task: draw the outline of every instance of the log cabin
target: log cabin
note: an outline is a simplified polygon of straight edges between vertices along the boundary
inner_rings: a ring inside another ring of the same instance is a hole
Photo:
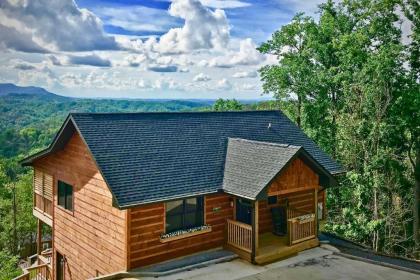
[[[43,274],[46,279],[88,279],[143,267],[206,250],[222,247],[255,264],[264,264],[318,245],[318,222],[326,216],[326,189],[336,184],[335,176],[343,172],[342,167],[322,150],[280,111],[242,111],[238,112],[133,113],[70,113],[49,147],[23,160],[22,164],[33,168],[34,207],[33,214],[38,220],[38,259],[36,264],[17,279],[30,279],[31,275]],[[52,236],[51,248],[43,250],[40,242],[47,226]]]

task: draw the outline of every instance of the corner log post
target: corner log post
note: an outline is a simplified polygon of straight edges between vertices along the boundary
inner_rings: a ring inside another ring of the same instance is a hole
[[[255,263],[255,258],[257,255],[259,242],[258,225],[258,200],[256,200],[253,204],[252,210],[253,208],[252,215],[252,242],[252,253],[251,257],[252,263]]]

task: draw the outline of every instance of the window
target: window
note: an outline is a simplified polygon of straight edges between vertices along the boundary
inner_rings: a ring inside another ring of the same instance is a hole
[[[203,225],[204,223],[203,197],[195,197],[181,200],[171,201],[166,203],[166,233],[168,233],[179,230],[184,230]]]
[[[277,196],[268,196],[268,205],[272,205],[277,204]]]
[[[68,210],[73,211],[73,187],[70,185],[64,182],[60,181],[58,181],[58,205]]]

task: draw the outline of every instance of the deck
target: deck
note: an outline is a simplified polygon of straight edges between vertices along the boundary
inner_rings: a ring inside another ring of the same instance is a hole
[[[319,246],[319,241],[316,237],[290,246],[288,244],[288,236],[277,236],[271,233],[264,233],[259,236],[259,245],[255,261],[258,264],[263,264],[282,259],[296,254],[301,251],[315,247]]]

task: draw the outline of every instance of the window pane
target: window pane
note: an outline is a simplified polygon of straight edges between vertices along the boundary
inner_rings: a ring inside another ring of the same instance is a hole
[[[166,219],[166,233],[169,233],[177,230],[182,229],[182,215],[177,215],[173,216],[167,216]]]
[[[70,185],[66,184],[66,206],[65,208],[72,211],[73,209],[73,187]]]
[[[190,213],[185,215],[185,229],[191,228],[196,226],[197,224],[197,214],[195,213]]]
[[[183,200],[178,200],[176,201],[167,202],[166,205],[166,214],[168,215],[172,215],[179,214],[183,213]]]
[[[197,198],[188,198],[190,199],[186,199],[186,212],[195,212],[198,208],[197,202]]]
[[[277,204],[277,196],[269,196],[268,199],[268,204],[270,205]]]
[[[59,181],[58,182],[58,205],[65,207],[65,184],[63,182]]]

